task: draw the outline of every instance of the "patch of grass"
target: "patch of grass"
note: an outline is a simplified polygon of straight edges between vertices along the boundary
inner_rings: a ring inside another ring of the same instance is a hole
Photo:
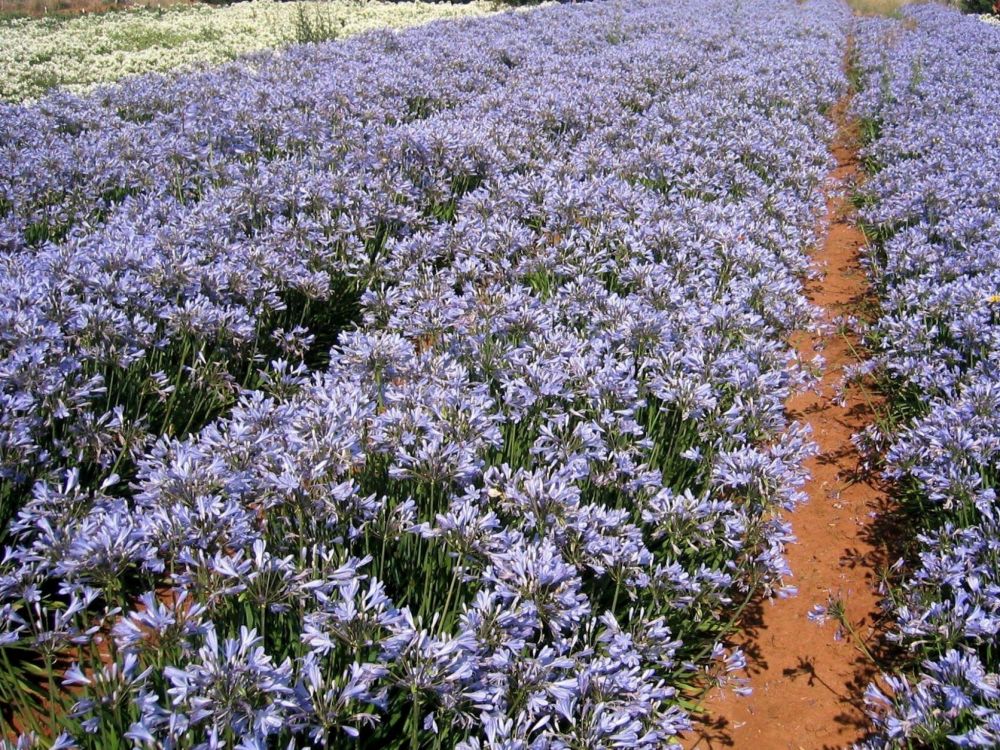
[[[138,27],[110,35],[116,49],[131,52],[136,52],[152,48],[171,48],[181,44],[187,39],[184,35],[175,31],[151,27]]]
[[[872,15],[899,16],[902,7],[911,3],[915,0],[848,0],[848,3],[855,12],[862,15]]]
[[[220,41],[223,37],[223,33],[218,29],[207,27],[193,33],[186,31],[180,31],[154,26],[137,26],[110,35],[111,46],[106,51],[139,52],[150,49],[170,49],[181,45],[189,41],[204,42]]]
[[[40,90],[48,90],[56,87],[63,83],[62,77],[57,72],[47,71],[39,71],[37,72],[31,72],[29,78],[31,85]]]

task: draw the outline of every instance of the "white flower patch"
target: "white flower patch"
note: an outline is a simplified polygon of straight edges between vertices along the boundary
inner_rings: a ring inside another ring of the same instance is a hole
[[[494,4],[480,0],[465,4],[419,2],[368,2],[361,4],[347,0],[280,2],[253,0],[222,8],[199,4],[178,8],[86,15],[70,19],[26,19],[0,24],[0,98],[16,102],[37,97],[56,85],[78,92],[131,75],[224,62],[251,51],[280,47],[297,41],[297,25],[301,18],[342,38],[381,28],[405,28],[434,20],[478,16],[494,10]]]

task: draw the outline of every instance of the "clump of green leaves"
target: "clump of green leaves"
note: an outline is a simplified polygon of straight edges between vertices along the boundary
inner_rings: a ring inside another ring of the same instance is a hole
[[[310,9],[304,2],[297,2],[294,23],[294,41],[300,44],[311,43],[318,43],[337,39],[343,32],[347,22],[344,18],[335,18],[325,6],[315,5]]]

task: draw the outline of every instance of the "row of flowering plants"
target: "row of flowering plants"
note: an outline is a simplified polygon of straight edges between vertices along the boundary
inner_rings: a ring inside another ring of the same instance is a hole
[[[1000,522],[995,491],[1000,450],[1000,148],[1000,77],[981,75],[1000,60],[1000,29],[931,4],[907,9],[903,20],[865,20],[859,27],[858,64],[864,88],[856,103],[870,141],[864,155],[873,173],[864,190],[863,218],[874,239],[868,263],[880,294],[883,317],[871,333],[880,353],[877,360],[892,388],[894,411],[906,427],[887,437],[886,467],[899,489],[902,509],[916,527],[916,543],[889,598],[896,622],[891,634],[912,660],[909,671],[886,679],[885,691],[871,687],[869,696],[878,721],[877,747],[996,747],[1000,742],[1000,654],[996,646],[1000,622]]]
[[[832,126],[823,114],[846,88],[841,66],[849,17],[839,2],[642,0],[558,6],[256,56],[195,75],[139,78],[84,98],[61,94],[0,111],[0,400],[0,455],[6,546],[0,569],[0,700],[5,733],[26,748],[58,736],[59,747],[252,748],[270,747],[505,748],[663,747],[685,729],[695,682],[750,596],[788,591],[782,552],[790,531],[777,514],[800,500],[809,436],[783,414],[789,392],[810,385],[815,363],[798,362],[784,338],[815,320],[799,283],[817,235]]]

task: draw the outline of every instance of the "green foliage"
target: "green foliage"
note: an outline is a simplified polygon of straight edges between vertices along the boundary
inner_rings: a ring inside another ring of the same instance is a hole
[[[296,2],[296,13],[293,21],[294,27],[294,41],[299,44],[312,43],[318,43],[337,39],[343,33],[346,22],[343,18],[338,21],[334,19],[329,10],[321,5],[313,5],[311,9],[301,2]]]
[[[995,12],[996,4],[993,0],[961,0],[961,8],[964,12],[971,13],[978,13],[982,14]]]

